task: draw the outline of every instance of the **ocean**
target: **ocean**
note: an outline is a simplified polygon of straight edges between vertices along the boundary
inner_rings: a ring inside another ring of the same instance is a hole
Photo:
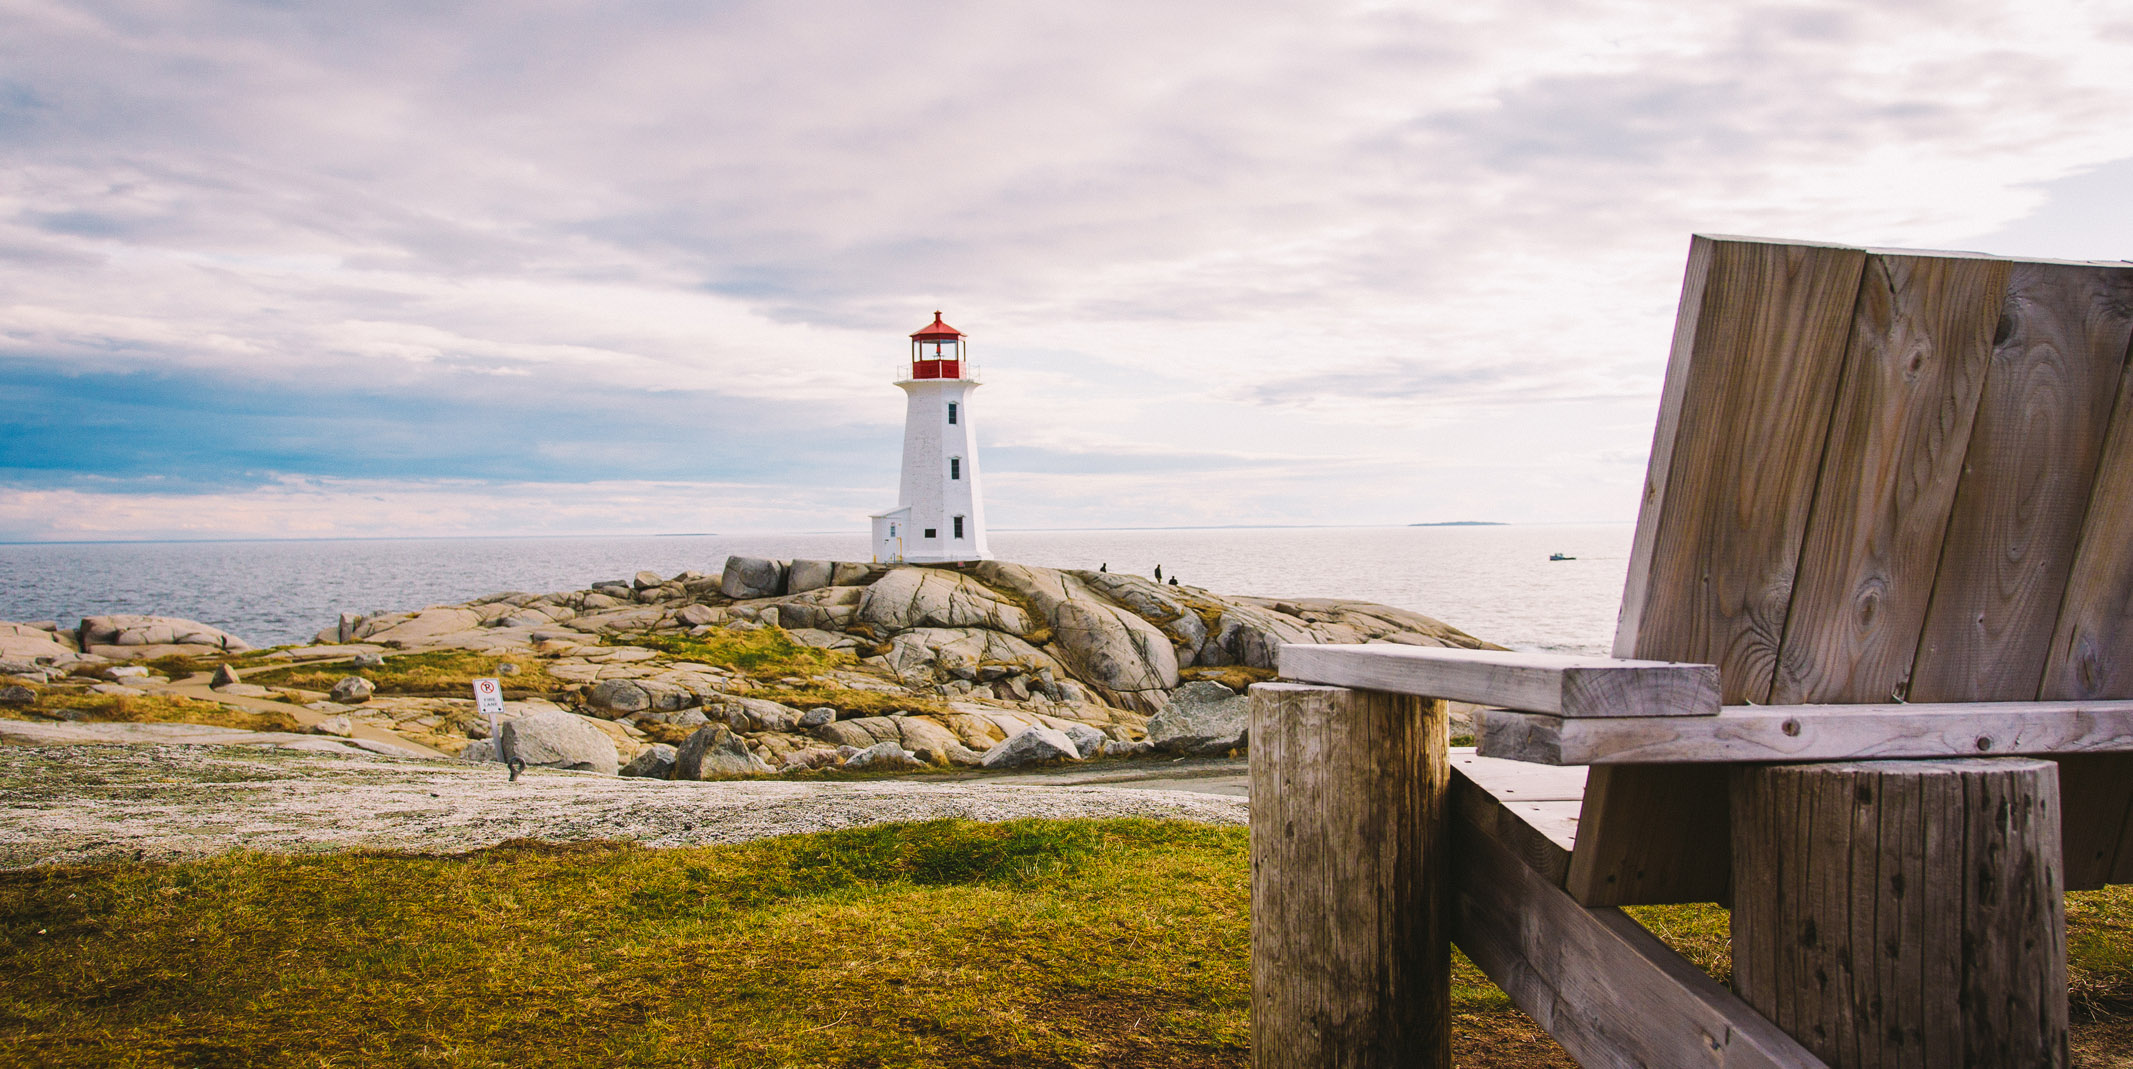
[[[186,617],[214,624],[259,646],[306,641],[345,611],[377,612],[459,602],[497,591],[563,591],[648,570],[668,576],[687,569],[715,574],[729,554],[791,558],[866,560],[867,535],[859,532],[602,538],[496,538],[27,544],[0,545],[0,621],[56,620],[69,627],[82,615],[124,612]],[[1336,597],[1375,601],[1428,614],[1484,639],[1517,649],[1600,654],[1610,647],[1633,527],[1627,524],[1019,531],[991,531],[992,552],[1001,559],[1044,566],[1165,574],[1215,593],[1280,597]],[[1554,552],[1576,558],[1551,562]]]

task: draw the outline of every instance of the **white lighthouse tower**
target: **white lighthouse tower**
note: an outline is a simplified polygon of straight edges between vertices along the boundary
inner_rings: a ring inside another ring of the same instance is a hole
[[[908,395],[898,508],[871,517],[875,560],[883,562],[946,562],[990,559],[984,519],[976,438],[968,396],[980,383],[969,360],[965,335],[944,322],[938,310],[931,324],[912,334],[909,372],[895,383]]]

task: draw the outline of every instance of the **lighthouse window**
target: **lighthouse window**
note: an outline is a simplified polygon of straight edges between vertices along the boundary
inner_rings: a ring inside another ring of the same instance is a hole
[[[949,466],[951,480],[960,480],[960,457],[951,457]]]
[[[933,539],[937,537],[937,529],[932,528],[924,529],[924,537],[928,539]]]
[[[958,404],[950,401],[947,405],[947,422],[950,426],[958,424]]]
[[[953,537],[957,539],[961,539],[965,537],[964,532],[964,516],[955,516],[953,519]]]

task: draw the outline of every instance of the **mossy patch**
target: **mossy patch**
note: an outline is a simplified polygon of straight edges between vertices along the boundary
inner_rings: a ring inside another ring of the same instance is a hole
[[[1253,683],[1270,681],[1278,677],[1275,670],[1241,665],[1230,665],[1217,667],[1201,666],[1181,668],[1179,674],[1181,681],[1187,682],[1203,680],[1217,682],[1241,694],[1246,692]]]
[[[635,633],[611,637],[607,644],[636,646],[665,653],[675,659],[728,668],[759,677],[804,676],[851,664],[853,658],[848,652],[819,649],[794,640],[787,631],[775,625],[749,629],[713,629],[700,636],[657,633]]]
[[[60,720],[77,722],[172,723],[236,728],[257,731],[297,731],[300,726],[291,714],[277,710],[257,712],[177,695],[165,694],[100,694],[73,687],[45,687],[32,684],[28,686],[37,696],[29,706],[0,706],[0,718],[49,721]]]
[[[382,666],[358,669],[348,660],[251,671],[242,676],[245,682],[311,691],[329,691],[337,682],[352,675],[370,680],[378,694],[417,697],[471,698],[471,680],[487,677],[500,678],[508,699],[519,700],[530,697],[553,698],[570,690],[574,685],[548,674],[544,660],[526,653],[498,654],[492,652],[454,649],[387,656]],[[506,662],[519,668],[516,674],[501,674],[498,665]]]

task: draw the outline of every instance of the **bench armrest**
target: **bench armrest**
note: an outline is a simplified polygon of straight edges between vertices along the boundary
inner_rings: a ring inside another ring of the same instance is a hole
[[[1461,701],[1568,718],[1681,716],[1716,716],[1720,709],[1719,675],[1714,665],[1389,644],[1286,644],[1279,649],[1279,673],[1285,679]]]

